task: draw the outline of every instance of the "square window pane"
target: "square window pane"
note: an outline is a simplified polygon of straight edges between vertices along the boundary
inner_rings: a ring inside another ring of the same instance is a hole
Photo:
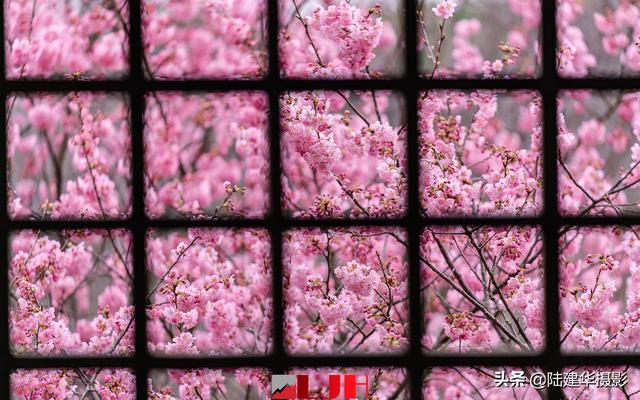
[[[19,231],[11,236],[9,275],[10,302],[10,346],[13,354],[21,356],[35,355],[64,357],[85,355],[122,356],[134,354],[134,307],[132,303],[133,270],[132,259],[132,237],[126,230]]]
[[[266,214],[269,201],[269,144],[267,130],[267,96],[258,92],[241,92],[194,94],[160,92],[147,95],[145,118],[145,157],[146,213],[153,218],[175,218],[179,219],[241,217],[260,217]]]
[[[558,71],[561,76],[573,78],[582,77],[627,77],[640,75],[640,51],[638,43],[639,30],[638,21],[640,17],[640,5],[633,1],[620,0],[606,1],[587,1],[557,0],[557,12],[558,46],[557,51]]]
[[[539,228],[527,226],[475,227],[466,226],[440,227],[433,226],[426,229],[421,237],[421,251],[423,303],[426,327],[422,345],[426,352],[485,353],[504,352],[508,353],[540,351],[544,345],[544,297],[543,288],[544,278],[542,254],[542,235]]]
[[[11,391],[11,400],[36,399],[59,399],[80,400],[88,398],[131,400],[136,400],[136,378],[132,370],[126,369],[104,368],[76,368],[72,369],[19,369],[11,373],[10,377]]]
[[[435,217],[458,216],[531,216],[541,213],[543,199],[542,180],[543,176],[541,98],[535,91],[516,91],[510,92],[483,90],[468,92],[441,90],[422,92],[419,102],[420,162],[420,198],[424,214]]]
[[[581,91],[563,91],[558,102],[558,124],[559,174],[558,200],[560,212],[565,215],[613,216],[636,215],[640,209],[640,145],[638,141],[640,134],[640,92],[612,91]]]
[[[404,70],[403,20],[404,16],[403,1],[397,0],[374,1],[370,0],[342,0],[329,2],[320,0],[278,0],[280,21],[279,43],[281,62],[281,76],[288,78],[342,79],[363,79],[389,77],[398,77]]]
[[[126,95],[118,93],[102,93],[74,92],[66,94],[11,95],[7,100],[8,128],[9,204],[9,216],[15,219],[124,219],[131,213],[131,135],[129,125],[129,104]]]
[[[522,369],[509,367],[437,367],[427,371],[423,383],[423,400],[443,400],[463,398],[477,400],[488,399],[503,400],[542,400],[547,399],[547,389],[535,389],[530,383],[532,376],[547,375],[535,366]],[[537,382],[536,378],[532,379]]]
[[[408,400],[410,383],[408,371],[400,368],[379,367],[353,368],[342,367],[338,368],[293,368],[289,373],[295,375],[307,375],[308,386],[302,389],[308,389],[309,398],[330,398],[341,399],[344,392],[354,390],[357,399]],[[329,391],[331,375],[336,375],[340,377],[341,396],[330,396],[334,393]],[[355,385],[346,382],[346,375],[352,375],[355,379]]]
[[[143,70],[147,78],[158,79],[246,79],[263,77],[267,69],[267,60],[265,47],[267,31],[266,22],[267,16],[266,1],[262,0],[207,1],[203,0],[192,1],[176,0],[143,0],[143,31],[144,49]]]
[[[192,228],[187,230],[150,230],[147,242],[148,294],[147,299],[147,334],[149,351],[158,355],[179,356],[206,356],[265,355],[271,351],[272,291],[270,240],[267,231],[260,229],[224,229]]]
[[[361,353],[400,353],[408,347],[408,267],[406,257],[406,234],[398,228],[374,228],[354,227],[348,228],[314,229],[296,229],[285,233],[283,254],[285,311],[285,341],[288,352],[295,354],[340,354],[347,355]]]
[[[541,24],[541,0],[510,1],[506,0],[418,0],[418,46],[420,69],[423,76],[430,79],[455,78],[459,77],[492,79],[537,77],[541,70],[539,43]]]
[[[255,369],[244,368],[240,369],[175,369],[161,370],[155,369],[150,371],[150,386],[148,396],[149,400],[186,398],[187,399],[235,399],[258,400],[269,398],[271,383],[271,375],[269,371],[262,369]]]
[[[406,130],[404,105],[400,95],[386,91],[350,92],[346,91],[311,91],[285,93],[281,99],[281,139],[283,170],[283,205],[287,214],[301,218],[388,218],[401,217],[406,211],[407,180],[406,165]]]
[[[574,227],[566,226],[561,229],[560,250],[561,338],[561,347],[563,351],[597,352],[609,351],[637,352],[637,334],[638,336],[637,294],[640,290],[638,283],[637,250],[640,243],[637,226]]]
[[[129,6],[126,0],[42,1],[6,0],[4,4],[5,10],[5,46],[7,79],[49,78],[54,79],[118,79],[129,73],[128,54],[129,50],[128,35]]]

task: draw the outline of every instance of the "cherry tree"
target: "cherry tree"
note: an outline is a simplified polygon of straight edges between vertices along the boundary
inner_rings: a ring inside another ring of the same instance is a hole
[[[12,96],[8,100],[8,114],[9,208],[10,217],[18,219],[117,219],[127,217],[131,211],[131,139],[126,98],[113,94],[91,94],[75,92],[65,95]]]
[[[11,79],[51,78],[58,79],[109,79],[120,78],[127,74],[129,68],[128,63],[128,2],[124,0],[89,0],[85,1],[53,0],[6,0],[3,5],[5,9],[5,41],[4,45],[7,63],[7,77]]]
[[[145,211],[148,217],[186,220],[266,217],[271,195],[280,196],[286,218],[388,219],[406,216],[408,184],[406,106],[398,92],[373,90],[306,90],[281,93],[279,115],[269,115],[265,92],[198,93],[160,92],[145,95],[144,132],[130,132],[127,98],[115,93],[13,94],[7,99],[8,214],[14,219],[127,219],[131,214],[131,137],[143,134]],[[146,238],[148,350],[158,356],[268,355],[272,349],[271,239],[264,229],[194,229],[150,230]],[[402,228],[382,227],[298,228],[283,234],[285,349],[294,354],[397,354],[408,350],[408,239]],[[541,100],[535,91],[428,90],[418,95],[419,204],[425,217],[474,216],[531,217],[554,205],[543,204]],[[424,352],[534,352],[544,348],[544,320],[542,236],[539,226],[433,226],[420,234],[421,302],[424,318],[422,345]],[[133,330],[131,238],[125,230],[17,231],[12,238],[9,270],[11,351],[17,356],[102,355],[126,356],[134,353]],[[640,100],[636,92],[566,91],[558,99],[558,127],[558,136],[558,208],[563,215],[629,215],[638,212]],[[268,69],[266,2],[219,0],[144,0],[142,13],[143,51],[140,62],[146,79],[261,79]],[[279,0],[281,77],[295,79],[382,79],[400,76],[404,70],[403,6],[401,1],[339,0]],[[7,78],[116,79],[128,74],[129,16],[126,1],[9,0],[5,2]],[[541,72],[539,0],[420,0],[417,15],[420,74],[427,79],[469,77],[500,79],[535,77]],[[560,228],[561,343],[563,351],[635,351],[637,234],[634,227]],[[593,2],[559,0],[557,69],[563,77],[634,76],[640,68],[638,3],[627,0]],[[15,370],[11,377],[13,398],[82,399],[131,399],[135,394],[135,376],[126,369]],[[233,370],[197,369],[151,371],[147,395],[152,399],[268,398],[269,371],[242,368]],[[424,375],[424,395],[429,398],[534,398],[542,392],[496,388],[488,375],[513,369],[464,368],[429,369]],[[407,398],[408,371],[369,367],[370,390],[381,399]],[[622,391],[566,389],[566,397],[628,398],[639,381],[637,371],[629,368],[631,387]],[[270,162],[281,162],[282,193],[269,193]],[[280,143],[268,142],[267,118],[280,118]],[[317,377],[314,390],[319,391],[325,371],[299,369]],[[270,146],[280,146],[282,160],[269,160]],[[530,377],[536,368],[517,370]]]

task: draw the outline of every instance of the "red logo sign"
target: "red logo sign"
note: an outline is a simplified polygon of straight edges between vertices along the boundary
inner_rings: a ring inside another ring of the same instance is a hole
[[[345,400],[364,399],[369,399],[369,380],[367,375],[359,376],[351,374],[340,375],[332,374],[328,376],[328,388],[320,388],[320,394],[311,394],[309,379],[309,375],[272,375],[272,400],[298,400],[311,399],[328,400],[341,399]]]

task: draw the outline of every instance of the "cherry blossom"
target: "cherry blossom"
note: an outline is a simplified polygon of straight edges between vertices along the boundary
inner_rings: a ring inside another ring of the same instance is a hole
[[[145,115],[145,165],[146,203],[147,213],[152,217],[194,218],[247,217],[259,217],[266,213],[269,199],[267,177],[269,173],[267,131],[266,96],[260,93],[246,92],[234,92],[222,94],[191,94],[162,92],[147,96],[147,107]]]
[[[432,227],[427,228],[421,237],[421,283],[426,324],[423,346],[426,351],[471,352],[515,352],[540,350],[544,344],[544,321],[542,239],[540,229],[524,226],[484,227]]]
[[[558,49],[557,53],[559,74],[569,77],[600,76],[637,76],[640,71],[640,7],[637,3],[627,0],[617,0],[609,2],[586,2],[575,0],[557,0]]]
[[[638,227],[633,226],[579,227],[568,227],[562,227],[560,265],[561,313],[562,317],[561,338],[562,349],[568,351],[637,351],[637,336],[640,332],[640,315],[637,311],[640,289],[637,282],[638,267],[634,261],[640,248],[640,240],[636,234]]]
[[[403,6],[401,1],[347,0],[277,0],[280,7],[280,27],[279,42],[281,58],[281,76],[296,78],[358,78],[363,79],[397,75],[402,71],[404,65],[398,60],[402,58],[401,33]]]
[[[134,308],[131,304],[132,273],[131,236],[123,230],[74,230],[53,232],[33,231],[19,231],[11,238],[11,259],[9,267],[10,295],[10,346],[13,353],[20,356],[35,354],[49,356],[82,355],[133,355],[134,329],[133,318]]]
[[[637,191],[640,186],[640,123],[640,92],[607,91],[603,92],[581,91],[565,91],[558,101],[559,106],[558,165],[559,175],[558,200],[561,213],[568,215],[626,215],[638,213],[640,198]]]
[[[183,370],[172,369],[168,370],[151,370],[148,388],[148,400],[173,400],[177,399],[186,400],[210,400],[219,398],[256,400],[269,398],[271,381],[268,371],[257,369],[233,369],[227,370],[205,369]]]
[[[436,7],[432,8],[432,11],[439,17],[445,20],[450,18],[453,16],[455,9],[457,5],[454,1],[444,0],[438,3]]]
[[[504,0],[484,1],[462,0],[418,0],[418,46],[420,71],[425,78],[450,78],[463,77],[497,79],[513,77],[533,77],[539,74],[541,61],[539,47],[541,4],[540,0]]]
[[[83,2],[50,0],[8,0],[4,2],[5,12],[5,51],[7,62],[7,77],[11,79],[46,78],[63,79],[109,79],[120,78],[128,73],[128,2],[124,0],[87,0]]]
[[[132,138],[144,138],[144,208],[147,217],[185,220],[268,217],[271,196],[280,196],[285,218],[324,219],[389,219],[406,217],[409,175],[419,172],[419,203],[424,217],[536,217],[547,206],[566,216],[626,216],[639,212],[640,96],[632,91],[563,91],[558,98],[558,132],[543,132],[558,141],[558,204],[543,204],[542,104],[538,92],[515,90],[429,90],[418,93],[418,155],[419,171],[409,171],[407,114],[400,92],[361,90],[293,90],[280,93],[280,115],[269,115],[267,93],[236,91],[219,93],[145,92],[144,131],[130,132],[129,101],[120,93],[11,94],[7,100],[8,215],[14,219],[126,219],[132,215]],[[269,356],[274,349],[271,238],[266,228],[193,228],[151,229],[146,235],[147,350],[157,357]],[[282,234],[284,349],[292,355],[403,354],[409,346],[409,234],[396,226],[292,228]],[[543,237],[538,225],[439,226],[435,222],[420,233],[420,305],[423,310],[421,347],[425,353],[517,353],[542,351],[545,343]],[[132,239],[126,230],[12,231],[8,270],[10,351],[16,356],[131,356],[136,350],[132,294]],[[262,79],[267,73],[267,1],[242,0],[144,0],[142,12],[143,52],[139,61],[146,79]],[[365,0],[279,0],[279,74],[286,79],[381,79],[399,77],[404,70],[404,2]],[[559,233],[561,351],[636,351],[639,336],[638,235],[634,226],[561,227]],[[119,79],[128,75],[128,4],[124,1],[9,0],[5,2],[6,72],[8,79]],[[535,78],[541,73],[541,0],[418,0],[418,70],[425,79],[469,77],[487,79]],[[640,5],[630,0],[595,2],[559,0],[557,68],[561,77],[635,76],[640,69]],[[146,383],[150,400],[268,399],[271,373],[259,368],[151,370]],[[135,397],[135,374],[125,369],[12,370],[12,398],[57,400],[93,398],[127,400]],[[547,396],[529,387],[500,389],[492,378],[499,372],[533,374],[540,368],[447,367],[426,369],[423,381],[424,398],[530,399]],[[296,369],[289,372],[310,374],[313,394],[321,394],[329,373],[369,375],[369,393],[379,399],[408,399],[408,370],[373,367],[367,368]],[[625,399],[638,393],[640,374],[633,368],[615,367],[630,374],[627,389],[565,388],[566,398]],[[282,193],[270,193],[270,163],[280,162]],[[280,122],[280,143],[269,143],[268,121]],[[281,160],[268,159],[274,146],[279,146]]]
[[[9,97],[7,105],[9,116],[8,122],[9,200],[9,215],[16,219],[117,219],[127,217],[131,211],[131,139],[126,98],[119,94],[73,92],[65,95],[19,95]]]
[[[266,40],[266,1],[242,0],[196,0],[192,1],[176,0],[143,0],[143,29],[144,47],[143,70],[148,77],[158,79],[172,79],[221,78],[240,79],[257,78],[265,74],[267,61],[264,47]]]
[[[513,92],[501,93],[485,90],[468,93],[455,91],[430,91],[422,94],[419,106],[420,152],[420,195],[424,213],[429,216],[465,215],[520,216],[538,214],[542,208],[542,127],[540,98],[532,92]]]
[[[372,92],[355,96],[347,92],[315,92],[285,93],[282,98],[282,124],[283,192],[284,208],[295,217],[312,218],[342,218],[395,217],[404,214],[406,207],[407,176],[406,169],[406,128],[400,117],[403,113],[399,99],[386,92]]]
[[[402,352],[408,345],[408,321],[406,246],[406,235],[398,229],[366,228],[336,228],[332,229],[301,229],[288,232],[284,239],[284,248],[285,332],[287,348],[292,353],[315,353]]]
[[[96,368],[78,368],[74,369],[47,369],[33,370],[19,369],[11,374],[10,381],[13,393],[11,399],[15,400],[28,398],[33,399],[58,399],[81,400],[87,398],[95,398],[119,400],[130,400],[135,398],[135,377],[132,371],[124,369]]]
[[[269,354],[271,347],[271,271],[269,238],[266,231],[254,229],[236,230],[193,228],[186,231],[152,231],[147,242],[147,266],[151,277],[148,293],[147,324],[148,347],[151,352],[168,355],[211,356],[220,355]]]

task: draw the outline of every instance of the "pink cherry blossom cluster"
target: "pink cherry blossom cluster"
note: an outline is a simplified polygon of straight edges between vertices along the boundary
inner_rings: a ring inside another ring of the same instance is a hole
[[[7,104],[8,115],[9,213],[12,218],[20,219],[29,218],[41,220],[48,219],[114,219],[127,217],[131,210],[131,140],[127,100],[122,95],[79,92],[74,92],[64,95],[17,95],[9,97]]]
[[[424,213],[429,216],[467,215],[518,216],[538,214],[542,208],[542,135],[541,102],[539,96],[532,92],[503,92],[481,90],[468,93],[455,91],[431,91],[422,93],[419,104],[420,156],[420,196]]]
[[[629,0],[616,0],[608,2],[586,2],[578,0],[557,0],[557,7],[558,47],[557,54],[558,71],[561,75],[569,77],[598,76],[630,76],[640,74],[640,6],[637,2]]]
[[[225,216],[241,216],[256,217],[263,216],[267,210],[269,165],[268,160],[269,145],[266,131],[267,117],[266,106],[267,100],[265,94],[248,92],[233,92],[222,94],[191,94],[162,92],[148,95],[145,116],[145,177],[147,214],[153,217],[196,218],[215,218]]]
[[[568,215],[625,215],[634,214],[639,211],[640,197],[640,133],[640,92],[612,91],[565,91],[559,99],[558,169],[559,175],[558,201],[561,213]]]
[[[469,399],[522,400],[538,399],[543,400],[548,398],[544,390],[535,390],[527,381],[521,387],[513,387],[509,385],[508,380],[515,373],[527,380],[533,373],[542,372],[537,368],[531,368],[517,369],[509,367],[497,368],[475,367],[446,367],[444,368],[434,368],[426,372],[423,383],[423,399],[438,400],[461,399],[465,398]],[[507,382],[500,385],[499,372],[503,374]]]
[[[266,1],[242,0],[210,0],[206,1],[162,0],[143,0],[143,27],[144,47],[143,70],[149,78],[161,79],[198,78],[258,78],[266,72],[266,57],[264,47],[266,40]]]
[[[10,339],[11,351],[17,355],[46,355],[51,356],[80,355],[129,355],[133,353],[133,308],[131,300],[133,273],[130,234],[121,230],[75,230],[54,232],[32,231],[19,231],[11,238],[11,258],[9,268],[10,296]]]
[[[238,399],[257,400],[270,398],[271,377],[269,371],[258,369],[237,369],[223,370],[205,369],[183,370],[172,369],[168,370],[151,370],[148,388],[148,400],[174,400],[178,399],[187,400]]]
[[[87,0],[83,1],[55,0],[8,0],[4,2],[5,12],[5,51],[7,62],[7,77],[11,79],[39,78],[100,79],[123,77],[128,69],[128,2],[124,0]]]
[[[196,355],[207,356],[223,355],[268,354],[271,348],[271,258],[269,237],[266,231],[254,229],[237,230],[193,228],[186,231],[151,231],[147,243],[147,266],[150,276],[147,311],[148,321],[147,330],[149,351],[160,354],[190,356]]]
[[[542,237],[539,228],[524,226],[472,227],[467,226],[451,227],[432,227],[427,228],[421,237],[421,284],[426,324],[422,347],[429,352],[447,351],[452,352],[515,352],[540,350],[544,345],[544,319]]]
[[[336,228],[332,229],[300,229],[285,233],[283,255],[285,302],[285,337],[287,350],[292,353],[387,353],[404,351],[408,345],[408,271],[406,257],[406,234],[397,228]]]
[[[638,267],[635,262],[640,251],[640,243],[637,226],[608,226],[604,227],[566,227],[562,228],[560,263],[561,313],[562,317],[561,342],[563,351],[637,351],[637,345],[640,334],[640,315],[637,311],[640,297],[640,287],[638,283]]]
[[[292,92],[282,96],[282,116],[283,200],[285,209],[295,217],[312,218],[337,218],[398,217],[405,213],[407,184],[406,163],[406,127],[402,120],[402,103],[396,96],[386,92],[370,92],[357,95],[347,92]]]
[[[418,47],[421,73],[427,78],[481,77],[486,78],[530,77],[538,75],[540,68],[539,40],[541,13],[541,2],[537,0],[502,0],[484,1],[462,0],[418,0]]]
[[[384,75],[399,75],[402,71],[402,63],[397,60],[402,57],[403,51],[399,38],[400,34],[403,6],[401,1],[348,0],[278,0],[280,8],[280,29],[279,42],[281,57],[281,74],[286,77],[299,78],[375,78]]]
[[[10,381],[13,391],[11,400],[32,399],[56,399],[73,400],[94,399],[131,400],[135,398],[135,376],[131,371],[124,369],[96,368],[76,368],[74,369],[62,369],[18,370],[11,374]]]

